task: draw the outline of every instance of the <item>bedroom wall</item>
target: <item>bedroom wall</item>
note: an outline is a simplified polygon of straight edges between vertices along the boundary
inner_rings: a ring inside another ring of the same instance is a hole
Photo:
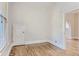
[[[51,13],[52,11],[51,15],[52,19],[51,17],[52,22],[51,20],[52,26],[52,33],[51,37],[50,42],[56,46],[63,49],[65,48],[64,41],[64,30],[63,25],[64,27],[63,23],[64,25],[64,19],[63,21],[64,17],[63,19],[63,13],[61,9],[61,7],[56,4],[54,8],[53,6],[52,9]]]
[[[51,28],[50,30],[51,25],[50,24],[51,21],[50,16],[51,18],[50,13],[50,3],[10,3],[11,5],[10,4],[11,8],[11,18],[13,21],[13,27],[14,25],[13,29],[16,30],[16,27],[23,26],[24,26],[24,35],[25,33],[24,37],[24,41],[21,41],[25,43],[36,42],[41,42],[46,41],[44,42],[48,41],[50,34],[50,32]],[[15,38],[15,34],[16,34],[14,31],[14,38]],[[16,39],[17,42],[19,40],[17,39]],[[21,35],[20,39],[22,37]],[[15,39],[13,40],[15,41]]]

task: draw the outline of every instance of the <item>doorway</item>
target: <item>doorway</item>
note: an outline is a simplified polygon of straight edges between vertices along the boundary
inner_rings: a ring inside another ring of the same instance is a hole
[[[66,52],[69,54],[74,54],[75,56],[75,54],[79,55],[79,53],[76,52],[79,51],[79,45],[78,47],[79,43],[79,25],[78,27],[79,23],[79,10],[75,10],[70,12],[69,12],[65,14],[65,31],[66,43],[66,47],[67,51],[72,51],[70,52]]]

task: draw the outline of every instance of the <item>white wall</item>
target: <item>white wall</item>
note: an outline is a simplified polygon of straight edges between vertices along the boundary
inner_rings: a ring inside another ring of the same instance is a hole
[[[11,10],[10,17],[13,21],[14,29],[13,27],[14,31],[13,34],[14,32],[14,37],[13,37],[15,42],[16,41],[18,41],[18,40],[18,39],[15,40],[16,34],[15,36],[16,32],[15,34],[15,28],[21,26],[25,26],[25,36],[24,41],[27,41],[25,42],[24,42],[21,40],[19,40],[19,42],[20,41],[24,43],[32,42],[30,43],[35,42],[39,42],[48,41],[57,46],[61,48],[64,48],[64,24],[63,26],[64,22],[63,17],[63,13],[61,13],[61,10],[59,6],[53,5],[55,3],[50,4],[52,3],[8,3],[11,5],[9,5]],[[22,38],[22,36],[19,37]]]
[[[65,49],[63,48],[65,48],[64,41],[64,32],[63,25],[64,27],[63,23],[64,25],[63,14],[60,7],[58,5],[54,5],[56,6],[52,8],[52,23],[51,21],[52,25],[52,34],[50,42],[58,47]]]
[[[24,38],[25,36],[24,41],[26,41],[26,43],[29,42],[35,42],[48,41],[50,34],[50,29],[51,31],[50,27],[50,23],[51,21],[50,16],[51,18],[50,13],[50,4],[48,3],[10,3],[11,5],[10,4],[11,8],[10,7],[11,11],[11,18],[13,21],[14,29],[13,27],[14,31],[16,26],[21,26],[19,25],[23,26],[21,25],[25,26],[25,35]],[[18,42],[18,39],[17,40]]]

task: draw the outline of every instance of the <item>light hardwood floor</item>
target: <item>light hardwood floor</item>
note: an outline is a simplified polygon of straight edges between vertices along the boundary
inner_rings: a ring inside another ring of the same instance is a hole
[[[13,47],[10,53],[10,56],[79,56],[79,40],[67,40],[67,45],[68,43],[67,48],[68,49],[63,50],[47,42],[34,44],[24,45],[18,45]]]

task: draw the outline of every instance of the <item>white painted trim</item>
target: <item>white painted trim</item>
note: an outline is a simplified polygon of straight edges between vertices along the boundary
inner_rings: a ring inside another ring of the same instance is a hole
[[[51,41],[48,42],[55,46],[61,49],[65,50],[65,47],[66,46],[62,47],[59,45],[58,45],[55,43]]]
[[[5,50],[1,51],[0,56],[9,56],[9,54],[13,45],[11,44],[13,43],[9,44],[6,46],[7,47],[3,49]]]
[[[27,41],[26,43],[22,43],[21,44],[19,43],[15,43],[14,41],[13,46],[18,45],[29,44],[38,43],[49,42],[48,40],[38,40],[36,41]]]

